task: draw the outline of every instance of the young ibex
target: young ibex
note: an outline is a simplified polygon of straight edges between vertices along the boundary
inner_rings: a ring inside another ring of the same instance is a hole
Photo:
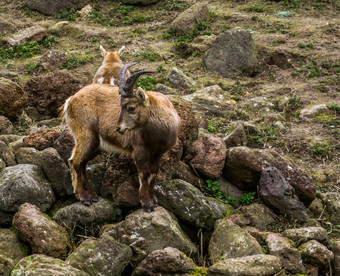
[[[137,63],[124,65],[120,72],[118,87],[105,84],[91,84],[83,88],[67,100],[63,109],[63,115],[75,139],[75,146],[69,162],[75,194],[83,204],[88,205],[98,200],[96,193],[90,185],[86,176],[85,169],[87,162],[97,154],[99,149],[109,152],[119,152],[130,154],[133,158],[138,170],[140,184],[139,199],[144,210],[150,212],[158,205],[154,190],[155,178],[159,170],[159,162],[162,155],[175,145],[179,131],[180,119],[172,104],[167,97],[160,93],[151,91],[145,92],[141,89],[134,89],[134,85],[139,76],[150,71],[138,71],[126,80],[126,70]]]
[[[110,52],[105,50],[102,45],[100,45],[100,49],[101,53],[104,58],[102,64],[97,71],[93,79],[92,83],[105,84],[118,85],[119,73],[123,66],[123,64],[120,58],[123,53],[125,46],[121,47],[118,51],[114,52]],[[130,76],[130,72],[128,70],[126,73],[128,78]]]

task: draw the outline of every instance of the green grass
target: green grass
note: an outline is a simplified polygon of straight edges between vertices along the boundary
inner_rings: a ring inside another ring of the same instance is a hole
[[[146,77],[140,77],[136,82],[136,87],[140,87],[144,89],[144,90],[148,90],[153,91],[155,90],[156,79],[153,79],[155,78],[148,76],[144,76]]]
[[[86,55],[81,56],[71,55],[66,60],[60,67],[60,69],[72,69],[76,68],[81,65],[85,64],[92,60],[93,58],[92,56]]]

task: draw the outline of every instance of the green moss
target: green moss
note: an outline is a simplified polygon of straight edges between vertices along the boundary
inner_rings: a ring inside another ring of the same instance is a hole
[[[200,267],[196,267],[194,271],[190,272],[190,274],[188,275],[199,276],[207,275],[207,269],[205,268]]]

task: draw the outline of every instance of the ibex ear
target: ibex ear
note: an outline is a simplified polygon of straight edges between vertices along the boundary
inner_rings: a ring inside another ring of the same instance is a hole
[[[106,52],[106,50],[104,49],[102,45],[100,45],[100,50],[103,57],[105,56]]]
[[[118,56],[120,56],[124,53],[125,49],[125,46],[122,46],[117,52]]]
[[[136,95],[138,100],[139,101],[145,104],[146,106],[148,103],[148,96],[145,92],[141,87],[138,87],[136,91]]]

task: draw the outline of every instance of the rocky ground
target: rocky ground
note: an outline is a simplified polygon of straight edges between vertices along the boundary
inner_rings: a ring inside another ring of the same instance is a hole
[[[339,0],[229,1],[126,0],[122,1],[33,1],[6,0],[0,4],[0,275],[278,275],[340,275],[340,122],[339,118],[340,108],[340,4]],[[113,52],[126,45],[122,59],[124,63],[139,61],[135,69],[155,70],[153,75],[140,78],[138,86],[168,94],[182,120],[179,142],[163,159],[155,190],[161,205],[151,213],[142,212],[139,205],[137,172],[132,159],[121,155],[102,155],[89,162],[87,173],[101,200],[89,207],[81,205],[74,197],[67,162],[74,144],[72,136],[58,117],[59,109],[67,98],[91,81],[102,60],[99,45]]]

